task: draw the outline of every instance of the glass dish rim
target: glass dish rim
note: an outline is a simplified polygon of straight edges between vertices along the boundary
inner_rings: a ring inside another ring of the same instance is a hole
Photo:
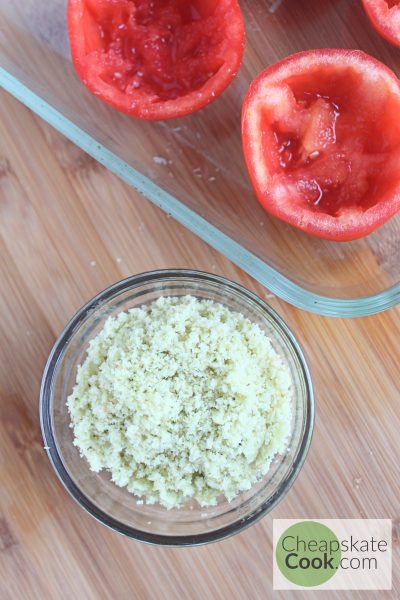
[[[355,298],[334,298],[317,294],[307,290],[296,284],[248,250],[232,239],[180,201],[140,173],[101,144],[35,93],[5,69],[0,67],[0,86],[20,101],[67,138],[112,172],[141,193],[149,200],[217,250],[265,286],[278,297],[300,309],[324,316],[355,318],[377,314],[397,305],[400,301],[400,282],[376,294]]]
[[[261,519],[285,496],[299,474],[308,453],[313,433],[315,413],[315,404],[312,380],[303,352],[294,335],[281,317],[266,303],[258,296],[243,286],[224,277],[206,272],[187,269],[164,269],[146,272],[123,279],[104,289],[81,307],[67,324],[57,339],[51,351],[44,370],[40,391],[40,423],[45,450],[57,476],[66,490],[79,505],[101,523],[111,529],[130,538],[153,545],[174,547],[197,546],[221,540],[240,532]],[[213,283],[228,288],[256,304],[273,319],[274,323],[281,331],[290,344],[299,361],[306,387],[306,420],[299,450],[289,472],[271,498],[245,519],[238,519],[233,523],[213,531],[194,535],[182,535],[170,536],[142,531],[124,524],[110,516],[92,503],[71,479],[58,451],[52,425],[51,411],[53,379],[64,349],[80,324],[93,310],[99,302],[104,303],[117,294],[157,280],[173,279],[187,277],[208,283]]]

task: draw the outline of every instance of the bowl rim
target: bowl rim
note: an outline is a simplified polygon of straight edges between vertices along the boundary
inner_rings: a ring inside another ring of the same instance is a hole
[[[313,433],[315,414],[315,402],[311,375],[302,350],[296,338],[283,319],[260,297],[243,286],[222,276],[198,270],[186,269],[161,269],[137,274],[119,281],[104,289],[81,307],[69,321],[57,339],[50,353],[43,374],[40,391],[40,422],[45,451],[62,485],[79,505],[99,522],[116,532],[144,543],[161,546],[177,547],[198,546],[225,539],[244,530],[261,519],[281,501],[293,484],[303,465],[309,449]],[[112,517],[98,507],[83,493],[70,476],[58,451],[52,424],[51,411],[53,396],[53,380],[58,367],[58,363],[65,347],[81,324],[97,305],[106,303],[109,299],[132,288],[152,282],[179,278],[188,278],[221,285],[245,297],[268,314],[287,339],[298,358],[306,388],[306,417],[303,436],[296,456],[288,473],[272,496],[245,519],[238,519],[233,523],[212,531],[193,535],[166,535],[147,532],[127,525]]]

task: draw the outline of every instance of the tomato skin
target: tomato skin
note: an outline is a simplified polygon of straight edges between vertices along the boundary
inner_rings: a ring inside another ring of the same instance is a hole
[[[110,23],[110,9],[117,23],[122,14],[129,26],[134,22],[136,3],[150,11],[155,4],[164,21],[160,24],[161,32],[165,31],[165,21],[168,17],[168,7],[171,6],[173,26],[167,25],[172,32],[171,43],[176,45],[173,38],[177,12],[186,11],[185,0],[171,0],[162,3],[158,0],[69,0],[67,13],[70,45],[73,64],[80,78],[92,93],[118,110],[140,119],[157,120],[181,117],[193,113],[215,100],[230,84],[240,68],[244,50],[244,26],[238,0],[192,0],[189,7],[196,6],[193,32],[196,28],[197,43],[191,39],[190,32],[180,43],[188,48],[180,65],[173,64],[183,83],[175,86],[178,90],[174,98],[167,89],[174,85],[173,75],[163,89],[153,82],[167,74],[172,50],[168,55],[164,52],[165,65],[160,64],[157,74],[151,65],[156,65],[164,50],[159,42],[160,52],[154,51],[154,46],[148,51],[144,49],[150,45],[140,40],[141,62],[151,66],[135,69],[145,83],[141,88],[137,77],[129,94],[119,86],[120,81],[105,80],[113,69],[119,77],[121,69],[124,77],[130,78],[134,62],[121,56],[121,50],[110,52],[99,38],[101,27],[96,19]],[[202,45],[200,28],[204,22],[207,29],[207,13],[211,13],[213,31],[209,32],[205,28],[205,35],[218,35],[218,46],[207,53],[206,43]],[[200,67],[206,70],[208,60],[211,65],[209,77],[205,76],[190,88],[190,79],[195,76],[200,53]],[[136,35],[149,35],[143,22],[136,27]],[[190,51],[193,51],[193,65],[190,64]],[[191,72],[186,78],[185,63]],[[126,27],[123,22],[115,28]],[[93,18],[93,6],[97,15]],[[127,48],[134,53],[136,48]],[[163,92],[160,97],[158,86]],[[171,37],[170,30],[165,33]],[[165,42],[165,36],[159,36]],[[201,54],[205,54],[203,63]]]
[[[299,63],[308,65],[312,68],[321,64],[332,64],[334,69],[335,65],[351,64],[362,65],[364,70],[373,69],[388,83],[400,115],[400,81],[390,69],[375,59],[358,50],[331,49],[321,49],[301,52],[290,56],[270,66],[260,73],[251,84],[245,98],[242,113],[242,137],[244,156],[250,178],[257,198],[267,212],[308,234],[331,241],[349,241],[364,237],[382,225],[400,210],[400,170],[389,193],[382,193],[380,197],[374,198],[367,208],[349,203],[338,211],[339,216],[315,209],[306,202],[293,201],[289,194],[276,194],[272,184],[274,168],[266,153],[269,151],[270,140],[258,126],[261,122],[258,116],[266,86],[282,84],[281,73],[289,74],[295,76],[299,74]],[[395,165],[400,165],[400,127],[396,125],[396,133],[398,141],[398,148],[394,158],[398,161]]]
[[[396,6],[393,2],[388,5],[387,0],[362,0],[363,5],[367,15],[373,26],[378,33],[390,43],[400,48],[400,3]]]

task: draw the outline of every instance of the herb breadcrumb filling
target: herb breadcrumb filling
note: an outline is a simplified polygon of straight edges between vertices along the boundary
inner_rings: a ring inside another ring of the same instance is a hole
[[[177,507],[194,498],[201,506],[216,505],[218,496],[224,495],[229,502],[240,492],[247,490],[268,471],[272,458],[286,449],[291,419],[291,381],[290,372],[258,325],[219,303],[186,297],[162,297],[148,305],[108,318],[102,330],[90,343],[85,361],[78,369],[76,385],[67,401],[74,433],[74,442],[95,473],[106,468],[116,484],[145,499],[148,504],[159,503],[167,508]]]

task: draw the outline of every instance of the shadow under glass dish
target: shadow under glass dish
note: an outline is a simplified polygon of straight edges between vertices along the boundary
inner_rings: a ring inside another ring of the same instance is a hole
[[[40,402],[42,433],[49,457],[59,477],[66,488],[82,507],[104,524],[119,532],[145,542],[167,545],[194,545],[215,541],[236,533],[256,521],[273,508],[291,486],[303,463],[311,440],[314,414],[314,403],[311,379],[302,353],[295,339],[279,316],[259,298],[241,286],[214,275],[194,271],[173,270],[150,272],[124,280],[105,290],[81,309],[70,322],[57,341],[49,358],[43,377]],[[162,296],[182,296],[187,294],[221,303],[233,310],[241,313],[260,326],[270,339],[274,348],[289,367],[293,384],[291,431],[286,453],[276,456],[267,474],[249,490],[240,494],[230,503],[220,496],[217,506],[204,508],[193,502],[180,509],[167,510],[158,505],[137,504],[137,497],[112,483],[109,472],[93,473],[73,443],[73,437],[66,401],[75,383],[77,365],[84,361],[89,341],[99,333],[108,317],[138,306],[150,303]]]
[[[90,93],[76,76],[70,59],[66,23],[66,0],[27,0],[23,2],[0,1],[0,19],[2,24],[0,84],[79,146],[265,285],[275,294],[298,307],[321,314],[337,316],[358,316],[380,312],[400,301],[398,246],[400,234],[400,214],[366,238],[346,243],[328,242],[311,237],[268,215],[257,201],[251,187],[244,162],[241,143],[240,124],[242,101],[252,79],[268,65],[294,52],[318,47],[359,48],[379,59],[399,75],[398,49],[390,46],[371,27],[360,2],[277,0],[244,0],[240,2],[246,28],[246,49],[242,68],[233,83],[216,102],[193,115],[178,120],[149,123],[130,118],[106,105]],[[126,225],[117,215],[113,215],[115,230]],[[64,157],[63,148],[55,144],[55,154]]]

